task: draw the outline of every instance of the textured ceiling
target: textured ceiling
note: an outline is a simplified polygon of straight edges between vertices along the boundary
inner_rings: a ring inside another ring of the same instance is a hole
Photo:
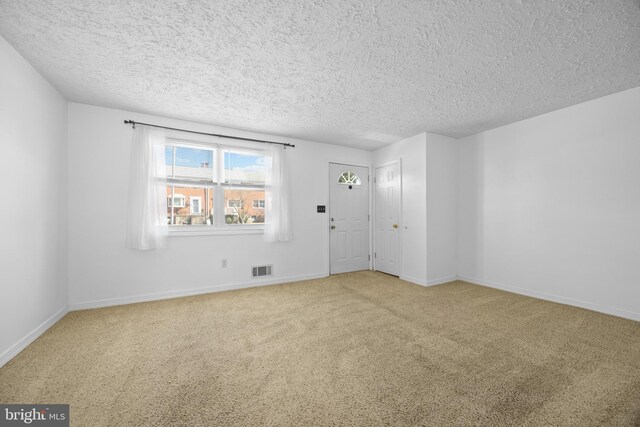
[[[640,85],[640,1],[623,0],[445,1],[246,0],[242,1],[112,0],[0,0],[0,34],[71,101],[124,109],[330,143],[373,149],[424,131],[460,137]]]

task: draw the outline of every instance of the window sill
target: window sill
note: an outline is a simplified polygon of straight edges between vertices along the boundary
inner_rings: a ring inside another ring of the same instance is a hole
[[[169,230],[169,237],[199,236],[212,235],[237,235],[260,234],[264,234],[264,226],[245,226],[247,227],[229,228],[220,229],[220,228],[205,227],[193,229],[189,229]]]

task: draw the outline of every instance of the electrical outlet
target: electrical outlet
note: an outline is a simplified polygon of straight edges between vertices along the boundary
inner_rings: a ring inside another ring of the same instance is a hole
[[[222,268],[227,268],[227,259],[222,259]]]

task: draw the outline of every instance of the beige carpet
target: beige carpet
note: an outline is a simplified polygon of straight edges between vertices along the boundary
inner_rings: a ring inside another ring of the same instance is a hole
[[[110,425],[418,425],[640,425],[640,323],[460,282],[425,288],[378,273],[362,272],[297,283],[71,313],[0,370],[0,403],[70,403],[72,425],[85,426]]]

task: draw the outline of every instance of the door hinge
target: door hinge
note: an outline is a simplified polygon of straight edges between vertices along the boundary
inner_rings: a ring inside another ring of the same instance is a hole
[[[368,215],[368,221],[370,221],[370,215]]]
[[[368,261],[370,261],[371,260],[370,253],[368,256]]]
[[[377,252],[374,252],[374,258],[377,258]]]
[[[378,182],[376,181],[377,179],[375,176],[374,179],[374,183]]]
[[[367,179],[368,177],[368,183],[370,181],[370,177],[368,174]]]

